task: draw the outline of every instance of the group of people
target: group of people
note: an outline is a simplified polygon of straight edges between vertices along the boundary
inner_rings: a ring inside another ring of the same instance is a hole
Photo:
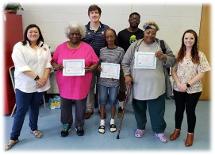
[[[201,80],[205,72],[211,69],[203,52],[199,51],[198,46],[198,36],[194,30],[188,30],[183,33],[181,47],[178,52],[176,58],[168,45],[164,41],[166,52],[162,51],[160,40],[156,38],[156,34],[159,29],[158,25],[154,22],[149,22],[145,23],[142,30],[138,28],[140,21],[140,14],[134,12],[129,15],[129,27],[121,31],[117,35],[114,29],[100,22],[101,12],[101,8],[96,5],[91,5],[88,9],[89,22],[85,27],[77,23],[72,23],[67,26],[65,34],[68,40],[57,46],[52,57],[47,44],[45,44],[40,28],[34,24],[27,26],[24,33],[24,40],[14,45],[12,57],[15,67],[15,78],[16,100],[17,109],[15,115],[10,139],[5,149],[9,151],[18,141],[25,116],[29,107],[29,124],[32,134],[37,138],[41,138],[43,134],[38,128],[37,124],[39,111],[39,105],[44,92],[50,88],[49,79],[49,75],[52,68],[55,69],[58,88],[61,99],[61,121],[62,125],[61,136],[64,137],[68,136],[73,123],[72,107],[75,105],[75,119],[74,126],[79,137],[85,135],[84,123],[85,119],[89,119],[94,112],[95,103],[99,104],[100,120],[98,127],[98,132],[104,134],[106,130],[106,105],[108,102],[111,106],[111,118],[109,124],[109,129],[111,133],[117,131],[117,127],[115,123],[116,106],[119,102],[119,111],[125,110],[122,103],[124,103],[127,89],[131,89],[132,104],[137,125],[134,135],[138,138],[143,137],[147,120],[146,111],[148,107],[153,133],[160,141],[166,143],[167,139],[164,133],[166,127],[166,123],[164,119],[165,107],[165,97],[169,83],[167,82],[168,74],[164,74],[167,68],[172,67],[171,72],[174,82],[173,86],[176,109],[175,114],[175,130],[170,136],[170,140],[176,140],[180,134],[184,111],[186,110],[188,128],[185,146],[191,146],[193,143],[195,124],[196,122],[195,109],[202,91]],[[64,67],[62,62],[67,59],[84,59],[85,67],[85,74],[82,76],[64,76],[63,71]],[[102,63],[109,63],[118,64],[121,70],[119,79],[105,78],[100,76],[102,69]],[[143,57],[146,51],[154,65],[141,67],[141,56]],[[94,92],[96,86],[96,96]]]

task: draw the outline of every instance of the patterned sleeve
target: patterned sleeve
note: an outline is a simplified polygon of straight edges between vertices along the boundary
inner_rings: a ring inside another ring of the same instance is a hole
[[[210,70],[211,70],[210,66],[204,53],[203,52],[199,52],[200,62],[200,64],[198,66],[198,72],[206,72]]]

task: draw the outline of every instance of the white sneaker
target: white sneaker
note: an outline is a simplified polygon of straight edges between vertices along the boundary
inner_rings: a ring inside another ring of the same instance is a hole
[[[165,133],[156,133],[154,134],[156,138],[157,137],[161,142],[166,143],[168,142],[167,137],[163,134]]]

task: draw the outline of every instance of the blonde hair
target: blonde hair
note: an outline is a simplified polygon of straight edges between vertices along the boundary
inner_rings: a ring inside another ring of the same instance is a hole
[[[86,34],[86,30],[84,25],[83,27],[83,25],[76,22],[72,22],[66,27],[65,32],[66,36],[68,39],[71,32],[71,29],[78,29],[80,33],[81,37],[82,40],[85,36]]]

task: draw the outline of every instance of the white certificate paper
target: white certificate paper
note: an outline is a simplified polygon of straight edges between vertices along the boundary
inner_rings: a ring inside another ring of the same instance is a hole
[[[85,60],[83,59],[66,59],[64,60],[63,61],[63,76],[84,76],[85,74]]]
[[[157,60],[155,56],[155,53],[151,52],[135,52],[134,67],[134,68],[139,69],[156,69],[156,60]]]
[[[102,71],[101,72],[100,77],[105,78],[119,79],[120,73],[120,64],[108,63],[101,63],[101,67]]]

